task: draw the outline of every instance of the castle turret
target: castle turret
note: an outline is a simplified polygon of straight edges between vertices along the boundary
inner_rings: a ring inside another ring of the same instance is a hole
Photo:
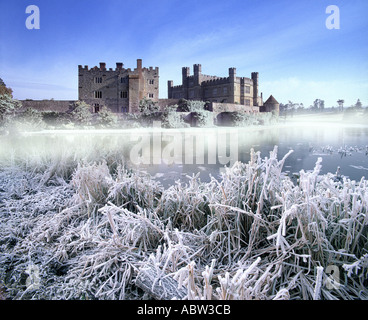
[[[195,64],[193,65],[194,69],[194,76],[199,75],[200,75],[202,71],[201,70],[201,64]]]
[[[235,81],[236,77],[236,68],[229,68],[229,78],[233,81]]]
[[[187,99],[188,97],[188,78],[190,75],[190,68],[188,67],[183,67],[182,70],[182,78],[183,94],[182,98]]]
[[[185,85],[190,74],[190,68],[188,67],[183,67],[182,70],[182,84]]]
[[[199,85],[201,81],[200,80],[200,76],[202,71],[201,68],[201,64],[195,64],[193,65],[194,71],[194,83],[195,85]]]
[[[172,96],[173,82],[174,81],[170,80],[168,82],[168,99],[172,99],[173,98]]]

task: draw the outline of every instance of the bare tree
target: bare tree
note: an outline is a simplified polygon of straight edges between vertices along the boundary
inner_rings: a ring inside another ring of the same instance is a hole
[[[339,99],[337,102],[339,106],[339,111],[343,111],[343,105],[345,101],[343,99]]]

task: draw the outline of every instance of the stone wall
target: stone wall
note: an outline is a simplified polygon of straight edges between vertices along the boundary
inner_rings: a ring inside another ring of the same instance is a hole
[[[217,113],[226,112],[240,112],[255,113],[259,113],[259,107],[240,105],[240,104],[220,103],[212,102],[210,106],[210,110]]]
[[[32,108],[39,111],[51,111],[62,112],[66,112],[71,108],[69,107],[77,101],[73,100],[19,100],[22,104],[22,109],[21,107],[20,111],[24,111],[28,108]]]
[[[160,111],[164,111],[165,107],[169,106],[176,105],[179,103],[179,99],[159,99],[158,102],[158,104]]]

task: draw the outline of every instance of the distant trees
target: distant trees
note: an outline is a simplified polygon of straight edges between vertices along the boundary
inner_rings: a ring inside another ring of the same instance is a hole
[[[17,109],[21,107],[21,103],[17,100],[13,99],[12,90],[11,88],[7,88],[3,80],[0,77],[0,124],[2,125],[10,119],[14,114]]]
[[[354,106],[356,108],[354,109],[361,110],[362,108],[362,104],[359,98]]]
[[[325,107],[325,101],[321,99],[316,99],[313,103],[313,107],[311,108],[315,111],[323,112]]]
[[[287,104],[280,104],[280,112],[282,112],[285,118],[289,115],[293,116],[293,115],[295,111],[296,110],[304,108],[304,105],[300,103],[295,103],[289,100]]]
[[[13,97],[12,92],[13,92],[11,88],[6,87],[6,85],[2,79],[0,77],[0,96],[7,95],[9,95],[12,99]]]
[[[343,99],[339,99],[337,102],[339,107],[339,111],[343,111],[343,105],[345,101]]]

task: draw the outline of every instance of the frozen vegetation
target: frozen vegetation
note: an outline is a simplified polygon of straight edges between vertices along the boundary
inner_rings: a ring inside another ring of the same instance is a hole
[[[2,165],[0,175],[0,285],[5,296],[11,299],[281,299],[368,299],[368,181],[363,178],[357,182],[346,178],[338,179],[332,174],[320,175],[321,159],[317,161],[313,172],[300,172],[298,183],[293,183],[283,172],[283,165],[288,153],[279,160],[276,146],[267,158],[261,158],[259,153],[252,152],[249,163],[237,162],[223,173],[221,179],[212,178],[210,182],[202,182],[194,174],[186,184],[178,181],[167,189],[148,175],[126,169],[119,154],[97,154],[82,158],[72,152],[55,155],[15,158]]]

